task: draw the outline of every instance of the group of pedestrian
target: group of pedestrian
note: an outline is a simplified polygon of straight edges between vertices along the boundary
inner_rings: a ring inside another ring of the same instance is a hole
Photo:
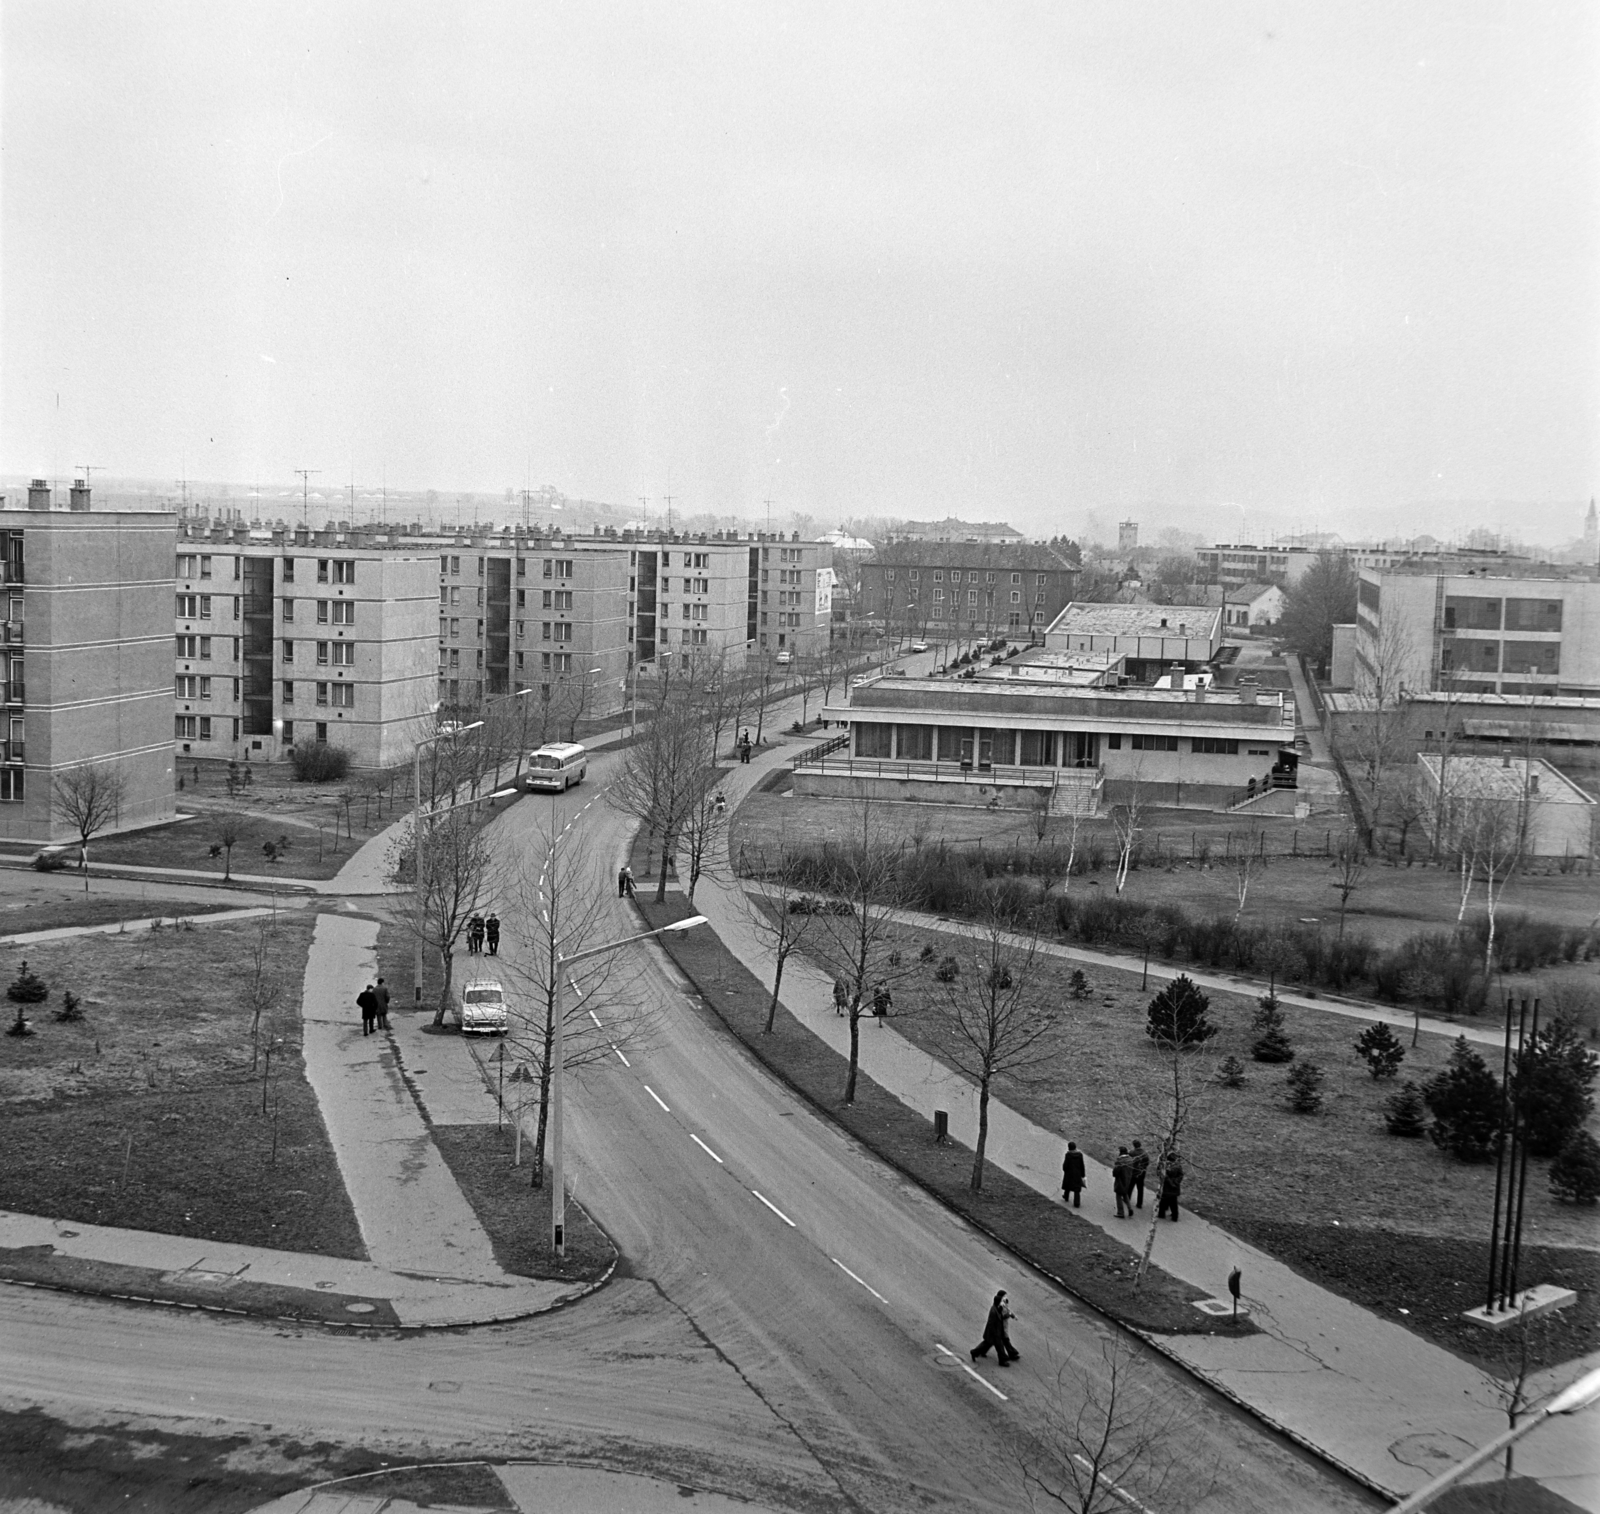
[[[364,1036],[374,1033],[375,1029],[387,1030],[389,1026],[388,1015],[390,1000],[390,992],[383,977],[379,977],[375,984],[369,982],[357,997],[356,1002],[361,1014]]]
[[[880,980],[875,986],[871,1002],[873,1013],[880,1023],[890,1014],[892,1007],[892,995],[886,983]],[[842,977],[836,977],[833,986],[833,999],[837,1016],[849,1014],[851,1002],[851,990]]]
[[[476,955],[483,954],[487,944],[488,955],[497,955],[500,939],[500,923],[497,916],[491,912],[487,918],[475,913],[469,921],[466,930],[468,954]]]
[[[981,1342],[968,1353],[973,1361],[986,1356],[991,1348],[995,1349],[998,1367],[1009,1367],[1012,1361],[1020,1360],[1020,1353],[1013,1346],[1009,1337],[1008,1322],[1015,1317],[1008,1305],[1008,1295],[1004,1289],[995,1294],[988,1314]]]
[[[617,880],[618,898],[633,897],[635,892],[634,877],[630,865],[624,864],[619,870]]]
[[[751,754],[753,749],[749,731],[746,729],[741,732],[738,743],[738,751],[741,764],[748,764],[751,759]]]
[[[1133,1140],[1130,1146],[1121,1146],[1111,1168],[1117,1218],[1130,1217],[1143,1206],[1150,1158],[1141,1141]],[[1180,1153],[1174,1147],[1168,1151],[1161,1175],[1157,1218],[1179,1219],[1179,1200],[1184,1174]],[[1073,1141],[1069,1141],[1062,1168],[1063,1201],[1079,1209],[1086,1180],[1086,1165],[1084,1155]]]

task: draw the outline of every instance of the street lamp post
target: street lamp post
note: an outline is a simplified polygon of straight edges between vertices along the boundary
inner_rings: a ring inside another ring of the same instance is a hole
[[[455,731],[441,732],[420,739],[414,746],[414,805],[415,811],[413,827],[414,891],[414,1007],[421,1007],[424,964],[425,899],[424,868],[424,831],[420,787],[420,754],[423,747],[434,744],[443,739],[454,739],[482,725],[480,721]],[[431,818],[432,806],[430,802],[429,812]]]
[[[565,974],[568,966],[662,934],[682,931],[705,923],[706,916],[695,915],[662,927],[568,955],[557,952],[552,993],[553,1033],[551,1060],[551,1156],[552,1178],[551,1207],[551,1246],[557,1256],[565,1256],[564,1215],[565,1204],[564,1185],[564,1003]]]

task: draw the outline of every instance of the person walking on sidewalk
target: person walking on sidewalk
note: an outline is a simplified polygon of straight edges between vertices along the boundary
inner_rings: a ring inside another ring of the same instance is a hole
[[[876,986],[873,1001],[873,1012],[878,1021],[880,1028],[885,1018],[889,1015],[892,1005],[892,995],[887,985],[880,981]]]
[[[1081,1195],[1086,1177],[1086,1169],[1084,1155],[1077,1147],[1075,1142],[1069,1141],[1068,1148],[1063,1161],[1063,1202],[1071,1200],[1073,1207],[1081,1207]]]
[[[748,730],[744,730],[741,734],[738,747],[741,764],[748,764],[751,759],[752,746]]]
[[[1142,1209],[1145,1193],[1145,1184],[1149,1163],[1149,1156],[1139,1140],[1133,1140],[1130,1154],[1132,1170],[1132,1186],[1136,1208]]]
[[[355,1000],[360,1010],[364,1036],[372,1034],[378,1008],[378,1002],[372,986],[369,982]]]
[[[619,870],[617,880],[618,898],[634,897],[633,875],[630,866],[624,864]]]
[[[1169,1154],[1163,1175],[1158,1205],[1158,1219],[1167,1217],[1169,1209],[1172,1222],[1179,1222],[1179,1199],[1184,1173],[1179,1152],[1174,1148]]]
[[[498,955],[498,948],[500,940],[500,922],[497,916],[492,911],[485,923],[485,933],[489,955]]]
[[[484,922],[481,915],[476,914],[470,918],[467,927],[467,942],[469,954],[477,955],[481,952],[484,930]]]
[[[833,1000],[836,1011],[836,1016],[842,1016],[848,1011],[850,995],[848,987],[842,977],[836,977],[833,986]]]
[[[391,999],[390,992],[384,979],[379,977],[373,989],[373,993],[377,1004],[376,1018],[378,1027],[385,1030],[389,1029],[388,1013]]]
[[[1112,1173],[1116,1206],[1116,1218],[1131,1217],[1134,1212],[1131,1205],[1132,1173],[1132,1162],[1127,1146],[1121,1146],[1112,1169]]]
[[[1003,1289],[996,1293],[987,1317],[982,1340],[979,1345],[971,1349],[969,1358],[976,1360],[986,1356],[992,1346],[996,1352],[997,1364],[1001,1367],[1008,1367],[1012,1361],[1020,1358],[1020,1353],[1013,1348],[1009,1339],[1007,1322],[1014,1317],[1007,1304],[1007,1294]]]

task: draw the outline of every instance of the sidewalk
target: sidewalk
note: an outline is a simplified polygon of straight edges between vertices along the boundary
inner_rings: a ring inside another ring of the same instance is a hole
[[[1402,1328],[1311,1283],[1270,1257],[1190,1213],[1178,1225],[1161,1225],[1152,1258],[1166,1271],[1214,1296],[1225,1296],[1229,1269],[1242,1267],[1245,1304],[1263,1333],[1242,1338],[1193,1336],[1162,1339],[1162,1349],[1265,1420],[1379,1487],[1404,1494],[1506,1427],[1497,1387],[1486,1374]],[[891,1023],[862,1030],[862,1071],[930,1120],[935,1109],[949,1111],[952,1135],[971,1146],[976,1130],[975,1089],[901,1037]],[[1518,1468],[1582,1507],[1600,1510],[1600,1467],[1591,1415],[1553,1422],[1518,1447]],[[1034,1189],[1058,1200],[1062,1138],[991,1099],[988,1157]],[[767,952],[725,876],[700,881],[695,903],[730,950],[770,989],[773,976]],[[827,975],[797,956],[786,965],[782,1000],[796,1018],[837,1051],[848,1053],[848,1022],[835,1014]],[[1108,1169],[1089,1161],[1086,1206],[1072,1212],[1125,1244],[1142,1240],[1145,1227],[1115,1220]],[[789,755],[780,749],[749,765],[731,768],[723,788],[734,805]],[[1591,1363],[1576,1362],[1541,1375],[1540,1392],[1550,1392],[1581,1375]],[[1382,1012],[1286,997],[1308,1008],[1371,1018],[1391,1018]],[[1055,947],[1065,955],[1128,968],[1129,961]],[[949,931],[951,923],[917,916],[917,923]],[[1455,1035],[1459,1026],[1428,1026]],[[1492,1032],[1468,1037],[1493,1041]]]

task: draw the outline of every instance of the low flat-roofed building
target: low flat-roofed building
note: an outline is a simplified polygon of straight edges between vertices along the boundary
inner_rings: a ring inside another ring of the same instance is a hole
[[[1037,804],[1037,789],[1050,789],[1053,809],[1083,813],[1137,795],[1147,803],[1212,808],[1266,787],[1294,787],[1297,769],[1294,704],[1282,692],[1243,687],[1227,691],[1088,688],[1016,678],[920,680],[882,676],[856,684],[845,703],[823,713],[850,726],[845,747],[795,767],[796,791],[1000,806]]]
[[[1423,753],[1416,763],[1425,827],[1438,830],[1434,842],[1447,853],[1494,849],[1502,872],[1516,852],[1529,857],[1588,857],[1593,853],[1597,801],[1547,761],[1537,759]]]
[[[1189,672],[1212,663],[1222,646],[1222,607],[1142,604],[1107,604],[1075,601],[1068,604],[1043,633],[1047,652],[1109,652],[1123,655],[1128,675],[1137,681],[1150,681],[1178,662]]]
[[[1033,648],[998,663],[978,666],[960,675],[965,680],[1005,683],[1019,680],[1027,684],[1085,688],[1118,687],[1125,661],[1123,654],[1108,652],[1052,652],[1047,649]]]

